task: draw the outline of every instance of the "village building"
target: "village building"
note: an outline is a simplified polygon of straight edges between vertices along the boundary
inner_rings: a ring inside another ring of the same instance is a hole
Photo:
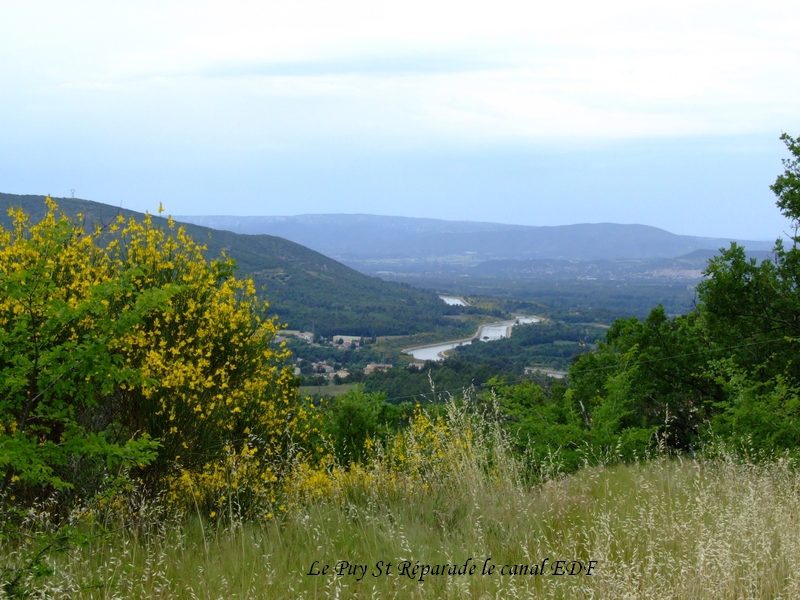
[[[281,330],[280,333],[281,337],[290,336],[302,339],[308,342],[313,342],[314,336],[313,332],[303,332],[299,330],[290,330]]]
[[[362,338],[360,336],[338,335],[334,335],[331,339],[331,343],[335,346],[343,348],[354,347],[360,347]]]

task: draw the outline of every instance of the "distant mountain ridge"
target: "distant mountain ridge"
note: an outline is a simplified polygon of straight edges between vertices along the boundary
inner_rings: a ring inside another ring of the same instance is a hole
[[[454,256],[460,256],[474,264],[491,260],[555,259],[588,261],[630,259],[676,258],[698,250],[716,250],[736,241],[750,250],[769,251],[773,242],[678,235],[652,226],[605,223],[556,226],[530,226],[356,214],[332,214],[263,217],[199,216],[175,216],[177,220],[211,228],[249,234],[266,234],[280,236],[357,267],[364,261],[417,260],[452,262]]]

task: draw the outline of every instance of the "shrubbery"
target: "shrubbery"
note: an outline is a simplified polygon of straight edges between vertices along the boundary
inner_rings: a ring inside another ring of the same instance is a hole
[[[257,299],[252,281],[235,279],[232,259],[205,260],[202,249],[170,220],[167,231],[153,226],[149,216],[141,223],[120,218],[104,227],[87,230],[82,222],[58,214],[56,204],[48,199],[48,215],[35,225],[20,211],[13,211],[13,228],[0,231],[0,500],[2,535],[11,536],[30,509],[48,499],[52,519],[66,519],[73,509],[89,506],[124,509],[127,496],[114,493],[136,488],[148,498],[160,497],[167,508],[201,510],[207,517],[233,510],[243,514],[277,503],[276,490],[294,464],[310,458],[309,438],[315,423],[298,398],[291,372],[283,366],[288,352],[272,343],[277,327],[274,318],[264,318],[266,305]]]

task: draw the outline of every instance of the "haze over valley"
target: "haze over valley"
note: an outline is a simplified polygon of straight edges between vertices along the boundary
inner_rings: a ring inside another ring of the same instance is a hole
[[[707,262],[720,248],[727,248],[732,241],[744,246],[752,256],[762,259],[768,257],[774,241],[707,238],[674,234],[652,226],[603,223],[540,227],[491,223],[367,215],[330,214],[275,217],[177,216],[180,221],[243,234],[267,234],[282,237],[306,246],[363,272],[389,279],[407,280],[423,284],[428,279],[445,275],[509,279],[569,279],[636,281],[698,281]]]

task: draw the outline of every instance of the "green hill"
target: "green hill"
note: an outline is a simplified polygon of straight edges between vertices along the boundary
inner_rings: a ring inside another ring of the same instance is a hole
[[[258,288],[264,288],[266,297],[282,322],[295,329],[312,330],[326,336],[337,334],[362,335],[399,335],[438,330],[460,334],[459,323],[445,316],[458,310],[444,304],[434,293],[364,275],[301,245],[270,235],[244,235],[187,224],[185,229],[196,241],[207,244],[209,258],[218,257],[223,250],[237,261],[239,273],[252,275]],[[55,198],[61,210],[70,215],[83,214],[87,223],[108,223],[118,214],[141,218],[141,213],[87,200],[68,198]],[[45,213],[44,196],[0,194],[0,223],[7,227],[11,223],[6,210],[12,206],[21,207],[36,223]],[[166,224],[166,219],[154,217],[154,223]]]

